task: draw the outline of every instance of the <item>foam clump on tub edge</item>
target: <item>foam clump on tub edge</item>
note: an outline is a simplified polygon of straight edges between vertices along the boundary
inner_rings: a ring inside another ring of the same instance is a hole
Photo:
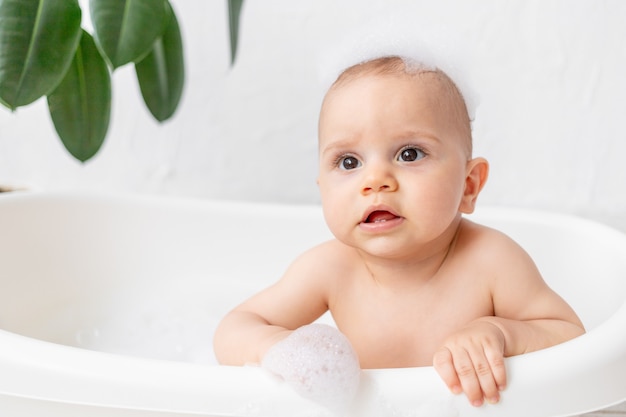
[[[342,410],[349,406],[355,398],[359,387],[360,377],[360,367],[357,355],[347,338],[335,328],[327,325],[315,323],[301,327],[292,332],[288,337],[274,345],[265,355],[261,364],[263,368],[281,377],[298,393],[304,397],[319,403],[333,410]]]

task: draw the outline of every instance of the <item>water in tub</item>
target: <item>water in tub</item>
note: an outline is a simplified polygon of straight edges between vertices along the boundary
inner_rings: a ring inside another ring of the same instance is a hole
[[[212,335],[219,321],[219,317],[212,306],[210,293],[216,292],[201,288],[189,288],[172,280],[168,283],[163,281],[135,288],[129,283],[127,287],[113,291],[96,299],[92,297],[77,303],[71,303],[46,320],[44,328],[37,332],[45,340],[92,350],[132,356],[206,364],[217,364],[212,347]],[[221,288],[220,292],[228,299],[234,299],[236,289]],[[206,295],[204,300],[198,299]]]

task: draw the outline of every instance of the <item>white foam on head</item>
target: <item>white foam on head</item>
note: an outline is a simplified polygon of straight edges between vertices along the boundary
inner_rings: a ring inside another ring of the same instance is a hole
[[[349,34],[334,47],[320,58],[319,71],[323,87],[326,91],[342,72],[353,65],[386,56],[399,56],[422,67],[432,70],[436,68],[446,73],[455,83],[464,97],[470,118],[474,119],[479,100],[478,94],[472,89],[468,71],[463,70],[470,61],[467,51],[466,41],[457,32],[449,30],[443,25],[417,25],[410,18],[393,15],[386,18],[381,18],[367,24]]]
[[[302,396],[317,402],[333,410],[343,410],[351,404],[357,393],[360,380],[360,368],[358,358],[348,339],[334,327],[322,324],[316,323],[299,328],[291,333],[288,337],[274,345],[266,354],[262,361],[262,367],[281,377]]]

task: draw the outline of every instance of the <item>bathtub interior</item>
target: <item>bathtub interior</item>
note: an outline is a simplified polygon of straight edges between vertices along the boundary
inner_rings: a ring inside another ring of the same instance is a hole
[[[212,332],[221,316],[245,298],[279,277],[289,261],[312,243],[329,238],[316,208],[304,207],[297,211],[282,206],[260,205],[252,213],[246,204],[208,203],[194,206],[179,202],[154,201],[149,199],[130,202],[124,199],[60,197],[29,204],[22,201],[3,205],[0,226],[7,238],[0,239],[2,286],[12,290],[0,292],[0,328],[18,334],[55,343],[104,351],[165,359],[215,364],[211,344]]]
[[[0,284],[4,290],[0,294],[0,330],[52,343],[48,348],[63,345],[120,354],[120,358],[137,356],[158,359],[164,376],[181,372],[188,380],[192,374],[164,364],[176,362],[215,363],[211,346],[212,330],[221,316],[247,296],[275,281],[294,258],[307,248],[330,237],[318,207],[272,205],[102,196],[34,195],[0,197]],[[626,260],[623,234],[596,224],[560,215],[480,207],[471,218],[500,229],[518,241],[533,257],[549,284],[571,304],[582,318],[588,330],[601,332],[605,322],[624,307],[626,296]],[[575,409],[582,412],[626,398],[626,393],[612,393],[599,399],[552,410],[546,409],[544,415],[566,415]],[[407,382],[431,370],[425,369],[418,372],[374,373],[378,381],[401,376]],[[538,372],[531,361],[522,358],[518,378]],[[395,385],[393,394],[402,402],[403,391]],[[245,385],[244,381],[223,381],[224,386]],[[241,374],[250,384],[257,382],[251,374]],[[566,357],[564,348],[550,358]],[[609,364],[600,364],[597,373],[604,372]],[[186,396],[196,387],[187,384]],[[189,397],[184,403],[191,404],[197,399]],[[150,397],[158,397],[151,386]],[[134,361],[122,366],[137,366]],[[503,415],[519,415],[506,411]]]

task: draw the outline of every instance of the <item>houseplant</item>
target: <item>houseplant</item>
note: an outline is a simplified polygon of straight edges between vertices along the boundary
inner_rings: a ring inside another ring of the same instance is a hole
[[[85,161],[95,155],[103,143],[109,126],[111,106],[111,72],[125,65],[134,65],[144,102],[155,119],[162,122],[173,115],[179,103],[184,83],[184,66],[183,45],[177,18],[168,0],[90,0],[88,8],[93,25],[93,35],[81,27],[82,10],[77,0],[0,0],[0,103],[12,110],[28,105],[45,96],[56,131],[67,150],[78,160]],[[228,0],[231,47],[231,64],[235,59],[240,10],[244,0]]]

